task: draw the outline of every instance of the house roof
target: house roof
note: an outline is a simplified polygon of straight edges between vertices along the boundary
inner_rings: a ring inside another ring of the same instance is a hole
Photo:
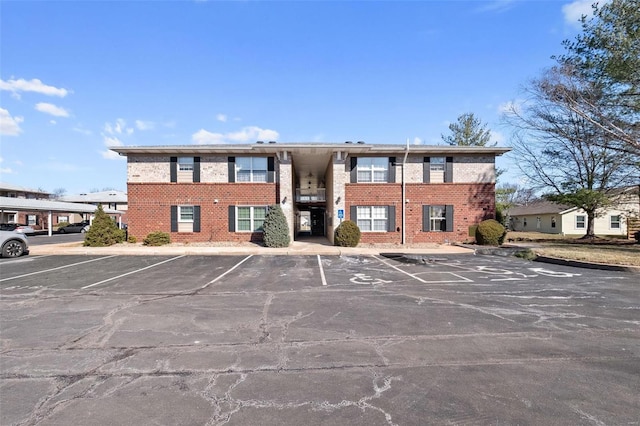
[[[576,208],[574,207],[555,203],[543,200],[539,200],[523,206],[516,206],[509,209],[509,215],[512,216],[534,215],[547,214],[563,214]]]
[[[316,151],[345,152],[351,154],[403,154],[408,149],[410,153],[416,153],[434,155],[461,154],[490,155],[501,155],[511,150],[511,148],[497,147],[475,147],[440,145],[415,145],[393,144],[367,144],[359,142],[353,143],[278,143],[274,142],[262,143],[258,142],[254,144],[212,145],[177,145],[155,146],[119,146],[109,148],[113,151],[125,156],[131,154],[201,154],[224,153],[270,153],[274,154],[284,151],[306,153]]]
[[[41,211],[73,212],[84,213],[94,213],[96,209],[96,206],[88,204],[63,202],[47,200],[30,199],[7,197],[0,197],[0,209],[18,210]],[[110,214],[124,214],[120,211],[111,209],[104,209],[105,213]]]
[[[127,203],[127,193],[122,191],[111,190],[109,191],[104,191],[88,193],[83,193],[75,195],[60,197],[59,201],[78,203]]]
[[[0,190],[7,191],[22,192],[27,193],[42,194],[49,195],[50,193],[42,190],[24,187],[16,185],[8,184],[9,183],[0,182]]]

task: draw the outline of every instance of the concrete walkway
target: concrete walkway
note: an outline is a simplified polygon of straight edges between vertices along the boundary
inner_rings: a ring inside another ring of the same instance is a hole
[[[81,243],[73,243],[34,245],[30,246],[30,254],[35,255],[250,255],[374,255],[385,253],[424,254],[473,254],[474,249],[451,245],[434,245],[415,247],[398,245],[391,247],[339,247],[331,245],[326,238],[308,238],[303,240],[296,240],[287,248],[270,248],[257,245],[219,245],[173,244],[164,246],[152,247],[139,244],[119,244],[107,247],[83,247]]]

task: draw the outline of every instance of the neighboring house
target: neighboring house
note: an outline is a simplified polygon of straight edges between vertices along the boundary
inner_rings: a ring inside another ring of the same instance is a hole
[[[59,201],[66,202],[89,204],[96,206],[101,205],[105,209],[117,210],[118,211],[123,212],[121,219],[123,223],[127,223],[126,212],[128,207],[127,196],[126,192],[114,190],[107,190],[109,191],[104,191],[88,193],[82,193],[77,195],[73,195],[60,197]],[[81,215],[76,214],[68,222],[79,222],[83,219]]]
[[[509,151],[509,148],[396,145],[297,143],[259,143],[254,144],[116,147],[110,149],[128,157],[128,216],[129,234],[141,239],[155,230],[171,233],[172,242],[262,241],[261,228],[269,205],[279,203],[286,217],[293,240],[302,234],[324,236],[333,242],[334,232],[341,221],[349,219],[356,222],[362,232],[361,243],[442,243],[468,240],[469,227],[495,215],[495,157]]]
[[[38,230],[47,228],[47,221],[48,217],[46,213],[40,211],[15,209],[11,208],[2,208],[0,211],[0,223],[14,223],[27,224]],[[0,197],[36,200],[50,200],[50,193],[37,189],[33,189],[4,183],[0,183]]]
[[[509,224],[511,229],[515,231],[524,231],[568,235],[585,235],[587,227],[587,214],[579,208],[554,203],[542,200],[538,200],[525,206],[517,206],[509,209]],[[629,187],[615,190],[613,199],[615,204],[604,211],[595,219],[594,230],[596,235],[627,235],[627,219],[639,217],[640,205],[638,193],[638,187]]]

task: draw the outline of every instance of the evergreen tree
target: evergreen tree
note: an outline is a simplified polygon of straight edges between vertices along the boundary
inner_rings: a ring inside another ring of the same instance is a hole
[[[84,246],[100,247],[109,246],[114,244],[123,242],[125,238],[125,234],[124,230],[119,229],[115,222],[104,211],[100,204],[95,212],[95,216],[89,230],[85,234]]]
[[[276,204],[269,207],[269,209],[264,221],[263,228],[263,241],[266,247],[288,247],[290,242],[290,237],[288,225],[284,214],[280,205]]]
[[[473,113],[466,113],[459,116],[456,123],[451,123],[449,126],[451,133],[450,135],[441,135],[443,140],[450,145],[455,146],[495,146],[497,143],[490,144],[491,136],[491,132],[487,129],[487,125],[482,123],[480,120],[475,117]]]

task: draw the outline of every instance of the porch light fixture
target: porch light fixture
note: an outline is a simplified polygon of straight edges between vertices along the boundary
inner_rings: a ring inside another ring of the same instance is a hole
[[[335,203],[338,204],[340,203],[341,199],[341,198],[342,197],[338,196]]]

